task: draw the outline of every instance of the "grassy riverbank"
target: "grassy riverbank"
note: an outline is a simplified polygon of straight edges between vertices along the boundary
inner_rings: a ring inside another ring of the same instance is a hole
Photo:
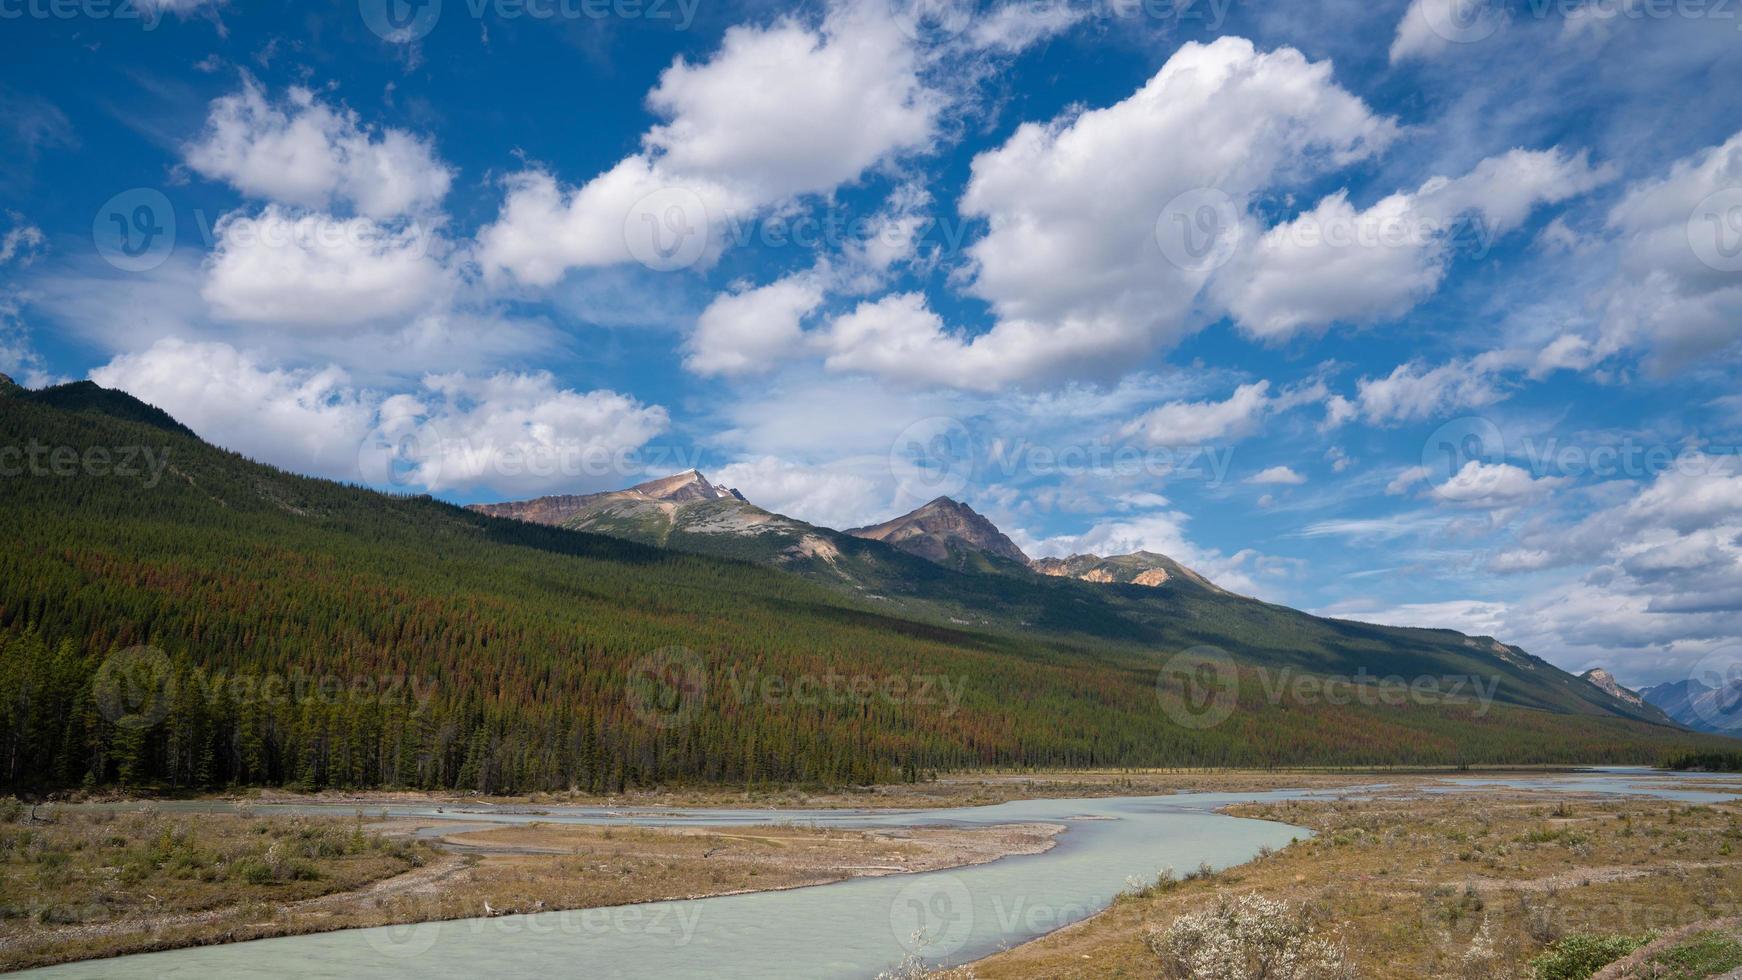
[[[818,884],[850,877],[934,870],[1046,850],[1059,826],[1032,825],[968,829],[930,828],[882,832],[827,830],[793,826],[662,829],[537,824],[487,827],[431,821],[383,821],[358,814],[327,817],[166,812],[147,803],[122,811],[27,807],[11,802],[0,813],[0,970],[162,949],[377,925],[607,906]],[[415,829],[433,824],[445,832],[431,841],[412,837]]]
[[[1531,977],[1533,961],[1559,950],[1558,944],[1648,936],[1742,912],[1742,808],[1735,804],[1696,806],[1658,801],[1577,799],[1553,802],[1510,791],[1470,795],[1401,797],[1369,801],[1308,801],[1231,807],[1227,812],[1313,828],[1319,834],[1233,870],[1137,889],[1094,918],[974,964],[979,978],[1096,978],[1169,976],[1156,949],[1180,916],[1248,895],[1286,903],[1288,920],[1337,947],[1354,977]]]

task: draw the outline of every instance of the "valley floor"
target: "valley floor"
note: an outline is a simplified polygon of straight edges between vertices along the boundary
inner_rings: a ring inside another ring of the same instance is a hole
[[[806,886],[849,878],[950,868],[1047,850],[1062,827],[1045,824],[852,832],[780,825],[670,829],[537,824],[488,826],[447,821],[163,812],[146,802],[119,812],[11,807],[0,828],[0,970],[163,949],[368,926],[607,906]]]
[[[1180,916],[1216,908],[1219,901],[1253,895],[1286,903],[1284,922],[1339,949],[1348,976],[1365,978],[1468,977],[1590,977],[1578,962],[1605,963],[1654,938],[1657,942],[1599,977],[1704,978],[1742,966],[1742,864],[1742,803],[1699,805],[1636,799],[1554,798],[1510,791],[1428,796],[1410,791],[1377,799],[1237,805],[1224,812],[1309,827],[1319,834],[1234,869],[1202,875],[1135,888],[1095,917],[973,964],[968,970],[979,979],[1172,977],[1165,936]]]

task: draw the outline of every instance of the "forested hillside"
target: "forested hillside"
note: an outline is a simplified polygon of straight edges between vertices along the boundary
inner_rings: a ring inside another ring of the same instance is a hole
[[[1266,619],[1191,602],[1119,611],[1071,579],[1026,599],[1086,614],[1115,609],[1115,621],[1089,632],[1072,623],[983,631],[892,616],[866,600],[760,565],[655,549],[604,537],[498,519],[422,497],[396,497],[284,473],[206,445],[136,401],[62,394],[0,395],[0,462],[39,459],[0,480],[0,783],[14,788],[120,783],[186,787],[252,783],[520,790],[686,781],[843,783],[899,779],[957,766],[1646,761],[1714,745],[1716,740],[1617,714],[1560,682],[1543,662],[1486,654],[1465,637],[1335,624],[1256,603]],[[1426,667],[1506,673],[1498,704],[1338,705],[1268,697],[1258,664],[1330,670],[1368,657],[1406,674]],[[1161,708],[1157,670],[1177,649],[1166,638],[1218,637],[1243,658],[1237,711],[1217,725],[1180,725]],[[1305,644],[1287,640],[1287,631],[1310,620],[1319,632]]]

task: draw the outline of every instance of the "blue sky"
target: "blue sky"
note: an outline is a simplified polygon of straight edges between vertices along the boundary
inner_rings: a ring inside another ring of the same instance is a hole
[[[1317,612],[1494,634],[1576,670],[1601,664],[1635,685],[1679,677],[1742,643],[1742,397],[1735,394],[1742,293],[1742,13],[1730,5],[1646,0],[1251,4],[1096,0],[809,4],[548,0],[285,2],[0,0],[0,369],[33,386],[88,376],[163,406],[210,440],[290,469],[468,502],[617,487],[694,465],[766,507],[837,528],[884,519],[947,492],[986,512],[1031,553],[1166,551],[1232,588]]]

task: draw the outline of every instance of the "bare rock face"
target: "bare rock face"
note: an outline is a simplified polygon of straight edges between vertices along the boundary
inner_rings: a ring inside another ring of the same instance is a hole
[[[1586,680],[1617,699],[1636,706],[1643,706],[1645,702],[1639,694],[1621,686],[1609,672],[1602,668],[1594,668],[1581,675]]]
[[[946,497],[940,497],[909,513],[882,524],[846,530],[849,535],[884,542],[935,562],[947,563],[963,552],[979,552],[1024,565],[1029,563],[1027,556],[991,522],[966,505]]]
[[[619,503],[680,504],[711,500],[745,499],[735,490],[710,483],[698,470],[693,470],[646,482],[624,490],[580,495],[552,495],[524,501],[470,505],[470,509],[493,516],[517,519],[542,524],[561,525]]]
[[[1091,554],[1072,555],[1066,558],[1043,558],[1030,561],[1030,567],[1038,573],[1052,576],[1073,578],[1093,582],[1128,584],[1157,587],[1169,582],[1187,582],[1206,588],[1221,590],[1200,574],[1168,556],[1140,550],[1130,554],[1105,557]]]

